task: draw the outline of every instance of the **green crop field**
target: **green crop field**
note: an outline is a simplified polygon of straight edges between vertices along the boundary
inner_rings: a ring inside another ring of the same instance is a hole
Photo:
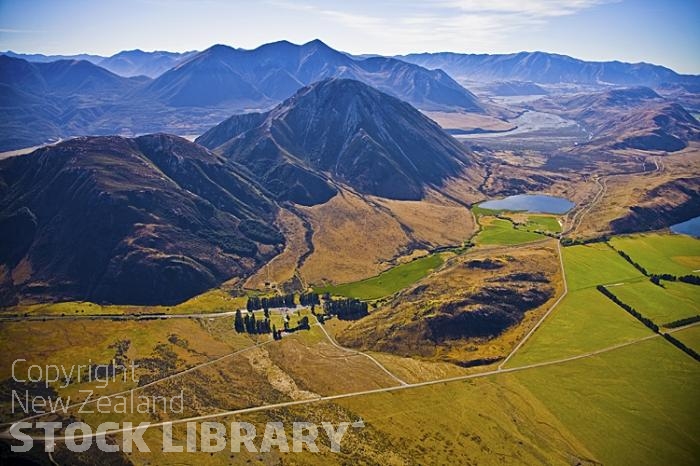
[[[494,218],[487,221],[481,220],[482,226],[482,230],[477,236],[475,240],[477,244],[491,245],[495,244],[506,245],[515,245],[538,240],[544,238],[542,235],[528,231],[515,229],[513,223],[508,220]]]
[[[645,281],[635,282],[608,288],[618,298],[658,324],[661,325],[685,318],[694,316],[700,313],[700,286],[693,285],[680,282],[672,282],[662,281],[664,289],[646,280]]]
[[[611,301],[594,288],[569,293],[543,324],[522,347],[509,362],[507,367],[516,367],[534,363],[575,356],[648,336],[652,333],[633,317]]]
[[[602,284],[609,284],[644,279],[643,275],[611,248],[604,243],[595,243],[587,245],[580,245],[563,248],[562,251],[566,269],[567,283],[570,291],[591,287]]]
[[[392,268],[375,277],[355,282],[333,286],[326,286],[314,288],[316,293],[328,293],[332,295],[343,296],[367,300],[372,300],[388,296],[407,287],[426,276],[433,270],[440,266],[444,261],[442,254],[432,254]]]
[[[695,326],[683,329],[672,333],[672,336],[682,342],[688,347],[700,353],[700,325],[695,325]]]
[[[700,425],[697,421],[697,413],[700,408],[700,364],[661,338],[655,338],[589,358],[520,372],[513,375],[522,383],[593,453],[595,459],[605,464],[624,465],[696,464],[700,454]]]
[[[625,252],[635,261],[644,267],[650,273],[660,274],[665,273],[676,275],[700,274],[700,240],[686,235],[666,234],[658,234],[654,233],[629,236],[615,237],[610,240],[610,244],[617,249]]]

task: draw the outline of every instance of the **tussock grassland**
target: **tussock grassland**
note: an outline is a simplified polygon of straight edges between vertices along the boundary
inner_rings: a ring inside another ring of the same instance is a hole
[[[562,291],[561,278],[554,240],[549,243],[512,250],[495,255],[491,252],[476,250],[449,260],[447,265],[399,294],[367,317],[352,323],[338,331],[338,341],[348,346],[406,356],[419,356],[428,360],[473,364],[475,360],[504,358],[513,346],[524,336]],[[491,305],[492,312],[519,313],[514,309],[525,302],[512,302],[513,307],[507,307],[506,303],[512,295],[519,296],[529,295],[540,296],[548,296],[542,304],[524,312],[516,324],[494,333],[493,337],[443,335],[439,327],[431,327],[432,319],[452,319],[465,313],[482,312]],[[500,305],[503,309],[495,310]]]
[[[269,262],[256,273],[247,280],[244,286],[247,288],[260,290],[265,288],[265,282],[280,284],[288,282],[293,279],[300,256],[304,254],[309,250],[305,240],[306,229],[302,221],[298,216],[286,209],[280,209],[277,222],[281,230],[285,237],[286,242],[284,251]]]
[[[418,202],[386,201],[380,203],[344,190],[327,203],[304,209],[313,227],[314,252],[305,262],[300,271],[305,281],[310,284],[345,283],[375,276],[395,264],[395,259],[408,254],[414,249],[428,249],[435,246],[458,245],[468,238],[475,229],[470,215],[465,207],[435,200]]]
[[[77,365],[83,365],[83,375],[88,364],[103,365],[112,363],[113,359],[121,360],[121,364],[128,365],[131,361],[140,366],[135,370],[136,378],[145,383],[231,353],[254,344],[254,340],[247,335],[237,334],[231,329],[232,318],[210,320],[204,319],[183,319],[140,321],[90,321],[8,322],[0,324],[0,382],[7,390],[7,397],[2,397],[2,417],[14,417],[9,413],[10,393],[9,388],[12,384],[12,365],[15,360],[26,359],[15,366],[16,373],[24,374],[31,364],[64,366],[68,372],[73,366],[77,377]],[[136,383],[129,374],[125,381],[122,375],[102,389],[99,382],[85,380],[81,383],[72,383],[63,389],[59,387],[62,383],[53,383],[52,387],[62,396],[70,396],[74,402],[84,399],[86,394],[78,390],[95,389],[97,394],[109,394],[136,387]]]

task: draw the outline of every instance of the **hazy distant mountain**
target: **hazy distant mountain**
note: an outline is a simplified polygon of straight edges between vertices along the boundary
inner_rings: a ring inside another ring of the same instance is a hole
[[[681,75],[666,67],[644,63],[629,64],[617,61],[607,62],[595,62],[585,61],[562,55],[540,52],[523,52],[511,54],[464,54],[443,52],[414,54],[397,57],[405,61],[431,69],[440,68],[459,81],[526,81],[544,84],[572,83],[593,85],[608,84],[629,86],[640,85],[653,87],[663,83],[700,82],[700,76]]]
[[[297,45],[284,41],[267,44],[253,50],[236,49],[222,45],[216,45],[198,54],[159,77],[145,89],[145,93],[156,96],[160,101],[173,106],[212,106],[235,105],[241,108],[265,108],[288,97],[300,88],[316,81],[331,77],[356,79],[423,109],[459,109],[463,111],[478,112],[483,111],[476,97],[440,70],[429,70],[391,58],[379,57],[356,60],[329,47],[318,39],[302,45]]]
[[[266,193],[242,168],[186,140],[168,135],[150,135],[132,139],[113,137],[78,138],[22,156],[0,161],[0,261],[10,272],[3,277],[14,277],[14,284],[6,282],[0,288],[28,298],[47,300],[88,300],[102,302],[152,304],[171,304],[188,298],[235,276],[246,276],[282,249],[283,237],[271,224],[277,209]],[[4,295],[5,305],[11,296]]]
[[[0,151],[30,146],[73,134],[85,134],[106,113],[112,112],[111,118],[117,119],[115,104],[121,101],[133,90],[143,85],[146,78],[124,78],[86,61],[66,60],[44,63],[31,63],[24,60],[0,55]]]
[[[11,52],[2,52],[4,55],[33,62],[43,63],[61,60],[82,60],[90,62],[123,77],[146,76],[152,78],[156,77],[180,63],[196,53],[195,51],[181,53],[162,51],[146,52],[139,50],[123,51],[109,57],[85,54],[73,55],[22,54]]]
[[[137,76],[141,75],[155,78],[198,52],[193,52],[177,53],[161,51],[150,52],[146,52],[139,50],[133,50],[129,51],[122,51],[110,57],[105,58],[97,62],[98,65],[116,74],[127,77]]]
[[[208,131],[196,141],[246,166],[260,178],[265,186],[280,199],[308,205],[325,202],[337,192],[331,181],[342,182],[362,193],[397,199],[421,199],[428,185],[439,186],[447,177],[456,176],[474,163],[462,145],[448,135],[435,123],[410,105],[358,81],[334,78],[305,87],[271,111],[264,114],[235,116]]]
[[[98,55],[85,54],[67,55],[55,55],[33,54],[28,54],[16,53],[12,51],[7,51],[5,52],[0,52],[0,55],[5,55],[13,58],[17,58],[32,62],[44,63],[62,60],[84,60],[96,64],[105,58],[105,57]]]

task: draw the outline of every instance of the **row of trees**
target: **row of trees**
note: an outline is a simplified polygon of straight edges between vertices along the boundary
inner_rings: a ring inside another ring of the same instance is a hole
[[[276,331],[275,327],[270,325],[270,318],[257,319],[253,313],[250,313],[243,316],[240,310],[237,309],[234,320],[234,330],[239,333],[260,334],[265,334]]]
[[[681,319],[665,324],[665,327],[670,328],[676,328],[691,324],[696,322],[700,322],[700,315],[696,315],[694,316],[693,316]]]
[[[296,306],[294,294],[286,294],[286,295],[267,297],[252,296],[248,298],[246,307],[249,312],[262,309],[279,308],[285,308],[283,307],[291,308]]]
[[[296,307],[295,294],[287,294],[285,295],[265,297],[252,296],[248,298],[246,307],[249,312],[262,309],[279,308],[287,307],[288,308]],[[320,296],[316,293],[301,293],[299,296],[299,304],[303,306],[311,306],[320,305]],[[330,299],[330,296],[326,297],[324,294],[324,299]]]
[[[309,306],[320,305],[320,296],[316,293],[303,293],[299,295],[299,303],[303,306]]]
[[[700,355],[694,349],[690,348],[680,341],[668,333],[663,333],[663,337],[672,344],[687,354],[692,357],[697,361],[700,361]]]
[[[607,242],[610,238],[609,236],[600,236],[602,237],[583,239],[574,239],[567,237],[561,239],[561,245],[564,246],[583,245],[603,242]]]
[[[629,305],[623,302],[603,285],[598,285],[597,290],[614,302],[616,304],[625,310],[636,318],[646,326],[658,334],[659,330],[658,325],[648,318],[644,316],[639,312],[633,308]]]
[[[637,269],[644,275],[646,276],[650,276],[650,275],[646,269],[640,264],[634,261],[628,254],[621,250],[616,250],[620,256],[632,265]]]
[[[653,283],[662,286],[660,283],[661,280],[672,281],[678,281],[694,285],[700,285],[700,277],[693,275],[686,275],[678,277],[674,275],[668,274],[662,274],[660,275],[653,275],[649,278]]]
[[[355,299],[341,299],[339,300],[329,300],[324,302],[324,313],[330,315],[336,315],[341,320],[356,320],[368,315],[368,303]]]
[[[638,270],[644,275],[650,278],[650,282],[662,287],[661,280],[670,281],[679,281],[695,285],[700,285],[700,277],[693,275],[676,276],[671,274],[650,274],[643,266],[632,259],[628,254],[621,250],[617,250],[618,254]]]
[[[684,276],[678,277],[679,281],[695,285],[700,285],[700,277],[693,275],[686,275]]]

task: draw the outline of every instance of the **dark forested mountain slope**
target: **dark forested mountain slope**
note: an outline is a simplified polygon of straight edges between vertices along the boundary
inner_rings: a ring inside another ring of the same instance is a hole
[[[271,225],[277,209],[267,194],[247,174],[246,170],[184,139],[162,134],[129,139],[118,137],[78,138],[22,156],[0,161],[0,264],[4,305],[18,296],[46,300],[66,299],[116,303],[167,304],[179,302],[233,277],[248,275],[282,248],[284,237]]]

